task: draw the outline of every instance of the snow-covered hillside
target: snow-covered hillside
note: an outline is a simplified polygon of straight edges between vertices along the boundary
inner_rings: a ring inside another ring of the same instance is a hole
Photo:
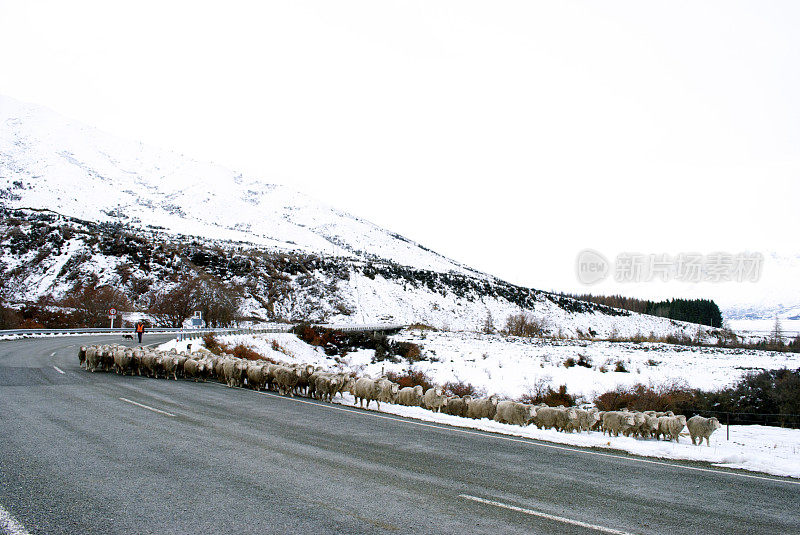
[[[146,228],[160,228],[173,233],[248,242],[280,249],[364,258],[378,257],[398,264],[444,272],[476,273],[413,242],[295,191],[235,172],[218,165],[195,161],[174,153],[114,137],[82,124],[68,120],[49,110],[0,96],[0,198],[7,206],[44,208],[90,221],[117,221]]]
[[[698,326],[620,311],[506,283],[471,269],[393,233],[286,188],[264,182],[212,164],[198,162],[170,152],[116,138],[43,109],[0,96],[0,205],[5,219],[0,237],[3,299],[14,303],[49,294],[59,299],[78,284],[106,284],[123,290],[136,306],[144,297],[177,283],[177,274],[199,273],[238,287],[243,291],[242,314],[270,320],[421,323],[457,330],[478,330],[490,317],[499,328],[510,315],[529,311],[552,336],[577,337],[640,336],[695,336]]]

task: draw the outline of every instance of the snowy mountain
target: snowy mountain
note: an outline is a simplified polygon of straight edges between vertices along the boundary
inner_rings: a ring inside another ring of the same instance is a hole
[[[168,232],[253,243],[287,251],[295,250],[369,259],[378,254],[385,260],[404,265],[444,272],[476,273],[411,241],[285,187],[246,177],[218,165],[194,161],[176,154],[110,136],[95,129],[66,119],[44,108],[21,103],[6,97],[0,97],[0,196],[9,206],[43,208],[87,220],[101,222],[119,221],[130,225],[162,229]]]
[[[173,153],[116,138],[38,107],[0,96],[0,208],[3,214],[0,266],[2,298],[16,303],[48,294],[63,298],[73,287],[90,282],[122,288],[135,306],[146,296],[177,284],[177,275],[195,273],[241,288],[243,299],[241,313],[267,319],[360,322],[422,323],[459,330],[478,330],[490,319],[500,328],[508,316],[525,311],[533,315],[547,333],[569,337],[592,336],[695,336],[699,326],[621,311],[507,283],[471,269],[393,233],[286,188],[247,177],[217,165],[194,161]]]

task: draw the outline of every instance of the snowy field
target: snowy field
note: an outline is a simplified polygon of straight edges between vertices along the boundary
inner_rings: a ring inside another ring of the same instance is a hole
[[[744,337],[767,336],[773,331],[775,324],[775,319],[737,319],[728,321],[729,326],[736,332]],[[780,324],[783,335],[788,338],[796,336],[800,334],[800,319],[794,319],[780,318]]]
[[[440,362],[419,362],[413,368],[425,370],[438,383],[463,380],[505,397],[517,397],[539,380],[548,380],[553,387],[566,383],[569,392],[578,393],[591,401],[593,393],[636,382],[660,384],[672,381],[682,381],[691,386],[714,388],[729,385],[749,370],[800,366],[800,355],[755,351],[707,349],[644,343],[640,344],[572,341],[543,342],[472,333],[431,332],[413,330],[402,333],[393,339],[420,343],[424,355],[435,356]],[[711,436],[711,446],[692,446],[688,436],[682,437],[680,443],[605,436],[598,432],[568,434],[529,426],[524,428],[485,420],[475,420],[431,412],[424,409],[383,403],[381,412],[477,430],[542,440],[565,445],[611,449],[654,458],[703,461],[719,466],[800,478],[800,430],[760,426],[731,426],[729,441],[724,427]],[[351,353],[342,358],[328,357],[319,349],[306,344],[293,335],[280,333],[251,336],[242,335],[219,337],[230,346],[243,343],[267,357],[288,362],[304,362],[331,369],[350,370],[378,377],[382,370],[406,369],[408,364],[370,363],[375,351],[363,350]],[[562,363],[569,356],[576,358],[586,354],[598,368],[608,361],[622,360],[631,371],[624,373],[579,367],[565,368]],[[158,348],[184,350],[190,342],[193,350],[198,348],[198,340],[177,342],[173,340]],[[336,403],[354,406],[353,396],[345,394],[344,398],[337,397]]]
[[[656,387],[677,384],[688,387],[712,390],[732,385],[748,372],[767,369],[800,368],[800,354],[740,349],[724,349],[682,346],[659,343],[602,342],[528,339],[466,332],[437,332],[421,330],[407,330],[391,339],[419,344],[424,357],[434,359],[415,363],[410,367],[425,372],[436,384],[463,381],[492,394],[515,400],[533,389],[548,385],[554,389],[566,384],[568,393],[581,397],[590,403],[597,395],[622,385],[627,386],[639,383]],[[303,362],[377,377],[388,371],[404,372],[410,368],[408,362],[394,363],[387,361],[372,363],[374,350],[359,350],[340,358],[328,357],[318,348],[307,345],[291,333],[252,336],[240,335],[219,338],[232,346],[242,343],[267,357],[288,362]],[[591,363],[591,368],[579,366],[565,367],[564,363],[570,358],[577,361],[582,355]],[[185,349],[187,342],[171,342],[160,347]],[[627,372],[614,371],[619,360]],[[284,351],[273,350],[273,339]]]
[[[729,386],[748,372],[753,370],[800,367],[800,354],[737,349],[724,349],[682,346],[661,343],[597,342],[574,340],[544,340],[465,332],[438,332],[409,330],[393,338],[421,345],[423,355],[437,360],[415,363],[414,368],[425,372],[437,383],[464,381],[491,393],[516,399],[534,387],[548,384],[555,389],[565,384],[569,393],[582,396],[589,402],[597,395],[621,385],[643,384],[656,386],[677,384],[709,390]],[[385,363],[372,364],[360,354],[348,358],[350,365],[372,375],[380,374],[381,369],[400,371],[408,365]],[[578,361],[583,356],[592,367],[575,366],[567,368],[563,364],[570,358]],[[628,372],[616,372],[618,361]]]

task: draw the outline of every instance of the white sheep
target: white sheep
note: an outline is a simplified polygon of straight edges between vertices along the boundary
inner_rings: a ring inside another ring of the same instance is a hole
[[[536,408],[532,405],[520,403],[512,401],[499,401],[497,405],[494,420],[498,422],[521,426],[527,426],[533,421],[536,415]]]
[[[264,364],[254,362],[247,365],[246,371],[246,375],[248,386],[258,391],[264,388],[266,381],[266,372]]]
[[[706,418],[696,415],[686,420],[686,427],[688,428],[693,445],[702,445],[703,438],[705,438],[709,447],[710,447],[710,436],[716,430],[721,428],[721,424],[716,417]],[[698,439],[696,444],[695,443],[695,439]]]
[[[370,401],[375,401],[378,409],[380,409],[380,402],[379,398],[381,390],[379,383],[372,379],[366,377],[362,377],[355,382],[352,388],[352,393],[362,409],[364,405],[364,401],[366,401],[366,408],[368,408]]]
[[[442,407],[446,406],[448,402],[447,398],[444,394],[442,388],[438,387],[432,387],[425,392],[423,398],[423,406],[429,410],[439,413]]]
[[[665,439],[670,441],[674,439],[677,442],[679,442],[679,436],[681,432],[686,424],[686,417],[682,415],[678,415],[676,416],[663,416],[658,418],[659,426],[656,432],[656,438],[658,439],[660,435],[664,435]]]
[[[603,435],[607,432],[610,437],[613,434],[618,437],[621,432],[624,432],[635,425],[635,419],[633,413],[625,411],[608,411],[603,414],[602,424],[603,428]]]
[[[397,395],[399,391],[399,385],[393,382],[386,378],[382,378],[377,381],[380,387],[380,392],[379,401],[387,403],[394,403],[396,399]]]
[[[281,395],[288,395],[293,398],[293,391],[299,380],[303,372],[301,369],[293,367],[283,366],[278,366],[274,369],[270,367],[270,371],[274,374],[275,382]]]
[[[481,419],[485,418],[490,419],[494,418],[499,400],[496,396],[493,395],[488,398],[474,399],[470,399],[467,404],[467,417],[475,419]]]
[[[398,404],[406,406],[421,406],[423,398],[423,386],[417,385],[414,387],[406,387],[399,389],[396,399]]]
[[[472,398],[468,395],[463,398],[456,396],[448,397],[447,405],[442,409],[446,414],[463,417],[467,417],[467,406],[468,400]]]
[[[579,420],[578,414],[575,408],[555,407],[546,406],[537,408],[536,414],[533,422],[541,429],[547,429],[554,428],[558,431],[565,431],[571,428],[577,428]]]

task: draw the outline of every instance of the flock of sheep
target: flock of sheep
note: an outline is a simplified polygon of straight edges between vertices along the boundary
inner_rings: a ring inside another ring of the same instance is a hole
[[[704,437],[709,446],[711,434],[722,426],[716,418],[707,418],[697,415],[687,420],[685,416],[659,412],[603,411],[573,407],[552,407],[501,400],[496,396],[482,398],[447,396],[439,386],[425,390],[420,386],[402,388],[386,378],[354,377],[347,373],[326,372],[321,368],[303,364],[276,364],[216,355],[204,349],[189,354],[128,347],[113,344],[84,346],[79,349],[79,361],[89,372],[115,370],[118,374],[130,374],[177,379],[181,377],[198,381],[215,379],[230,386],[275,390],[282,395],[302,395],[331,403],[335,395],[349,391],[362,408],[374,401],[379,410],[381,402],[412,406],[461,417],[492,420],[502,423],[523,426],[534,424],[541,429],[553,429],[564,432],[599,430],[609,435],[672,440],[678,441],[685,426],[688,430],[693,444],[701,444]]]

